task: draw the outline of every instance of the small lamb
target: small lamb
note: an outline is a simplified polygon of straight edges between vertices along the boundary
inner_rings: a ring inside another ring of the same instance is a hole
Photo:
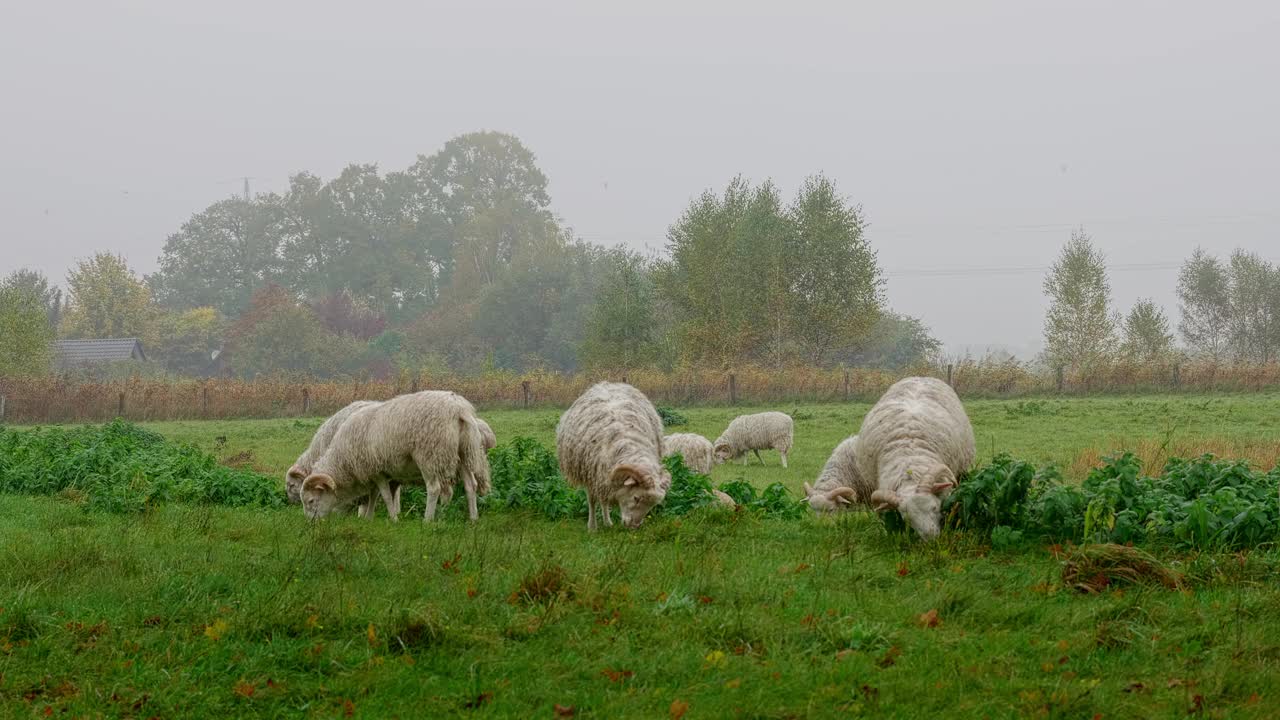
[[[661,462],[663,424],[653,405],[638,389],[624,383],[598,383],[582,394],[561,417],[556,431],[557,451],[561,471],[570,486],[586,488],[588,507],[588,530],[595,531],[597,509],[606,525],[612,525],[611,506],[619,505],[622,523],[629,528],[638,527],[653,506],[663,501],[671,483],[671,477]]]
[[[359,409],[342,424],[323,456],[317,461],[302,486],[303,508],[310,519],[322,517],[337,507],[347,506],[377,489],[394,521],[399,515],[398,501],[390,486],[390,477],[400,477],[414,465],[428,490],[424,520],[433,520],[438,502],[450,500],[456,482],[461,482],[466,490],[470,519],[478,519],[476,498],[489,492],[489,467],[473,406],[453,392],[426,391],[400,396],[376,406]]]
[[[679,454],[683,457],[685,464],[691,471],[703,474],[709,474],[714,464],[714,450],[711,442],[703,436],[692,433],[678,433],[663,437],[663,457]]]
[[[870,502],[877,511],[897,510],[923,539],[934,539],[941,531],[941,501],[957,483],[957,478],[971,467],[976,457],[976,444],[972,425],[957,395],[949,385],[937,379],[925,377],[908,377],[891,386],[864,418],[858,437],[855,459],[858,472],[864,482],[875,489],[870,496]]]
[[[759,453],[759,449],[774,449],[780,452],[782,468],[788,467],[788,456],[793,444],[793,421],[791,417],[781,412],[765,412],[756,414],[740,416],[734,419],[714,443],[714,451],[717,462],[724,462],[744,456],[749,451],[753,452],[763,466],[764,462]]]

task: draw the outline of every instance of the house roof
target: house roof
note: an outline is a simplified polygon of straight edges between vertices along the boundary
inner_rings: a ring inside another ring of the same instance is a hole
[[[146,361],[140,341],[136,338],[111,338],[109,339],[72,340],[63,340],[55,343],[55,350],[60,364],[64,366],[92,363],[111,362],[134,360]]]

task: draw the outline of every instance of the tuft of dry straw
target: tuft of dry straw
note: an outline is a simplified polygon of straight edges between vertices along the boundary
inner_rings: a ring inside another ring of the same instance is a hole
[[[1170,589],[1178,589],[1182,583],[1181,576],[1161,563],[1151,555],[1134,547],[1115,544],[1093,544],[1070,549],[1063,560],[1062,579],[1064,585],[1083,593],[1098,593],[1110,586],[1140,584],[1159,584]]]

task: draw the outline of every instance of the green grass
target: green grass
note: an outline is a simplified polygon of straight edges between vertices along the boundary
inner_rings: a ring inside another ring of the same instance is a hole
[[[486,513],[477,525],[337,517],[312,525],[297,508],[260,510],[174,504],[133,516],[87,512],[69,499],[0,496],[0,716],[215,717],[556,717],[555,705],[574,708],[573,717],[663,718],[687,704],[687,717],[1184,717],[1193,712],[1228,718],[1274,717],[1280,704],[1280,553],[1270,547],[1239,555],[1157,552],[1157,558],[1184,577],[1182,590],[1139,583],[1086,596],[1062,585],[1062,560],[1042,545],[1001,552],[959,532],[926,546],[886,534],[878,520],[859,512],[836,519],[769,520],[714,509],[588,536],[582,520],[554,522],[519,513]],[[1070,467],[1081,456],[1142,443],[1275,442],[1276,396],[970,402],[983,459],[995,451]],[[282,477],[319,420],[148,424],[152,429]],[[766,453],[767,465],[717,467],[716,484],[742,476],[758,487],[778,480],[795,489],[816,475],[832,446],[855,429],[867,406],[802,406],[791,470]],[[556,412],[485,412],[501,441],[520,434],[552,442]],[[690,430],[714,437],[737,411],[683,408]]]

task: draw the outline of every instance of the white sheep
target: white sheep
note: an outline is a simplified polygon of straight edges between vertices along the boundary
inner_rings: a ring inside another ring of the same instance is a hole
[[[957,478],[971,467],[976,456],[976,444],[972,426],[961,402],[952,388],[940,380],[924,377],[908,377],[891,386],[864,418],[859,434],[855,458],[858,471],[865,482],[876,489],[871,493],[870,502],[877,511],[897,510],[923,539],[932,539],[940,533],[941,501],[957,483]]]
[[[390,487],[390,477],[402,477],[415,466],[428,491],[424,520],[433,520],[439,501],[448,502],[458,481],[465,487],[470,519],[478,519],[476,498],[489,492],[489,468],[474,408],[466,399],[452,392],[426,391],[400,396],[386,402],[357,410],[341,425],[325,453],[316,462],[302,486],[303,507],[309,518],[323,517],[337,507],[350,505],[377,488],[393,520],[399,515],[398,499]]]
[[[712,492],[718,503],[723,506],[729,508],[736,508],[737,504],[735,500],[729,495],[718,489],[713,489]]]
[[[844,510],[855,504],[869,504],[871,495],[877,487],[865,480],[857,468],[856,457],[859,436],[855,435],[841,442],[834,450],[812,486],[808,483],[804,483],[804,490],[810,506],[813,510],[820,513]]]
[[[692,433],[678,433],[663,437],[663,457],[679,454],[683,457],[684,463],[691,471],[703,474],[710,474],[714,461],[714,450],[711,442],[703,436]]]
[[[496,435],[487,422],[477,416],[477,424],[482,436],[482,444],[483,448],[486,452],[495,448],[497,444]]]
[[[477,416],[476,423],[482,437],[482,448],[486,453],[495,448],[497,444],[496,435],[487,422]],[[358,510],[360,517],[370,517],[376,507],[377,498],[381,497],[379,493],[372,493],[367,501],[361,503]],[[401,506],[401,489],[404,478],[390,478],[390,484],[394,502],[397,509]],[[412,473],[417,473],[415,468]]]
[[[353,402],[336,412],[322,423],[315,433],[308,447],[286,473],[285,483],[288,502],[294,504],[301,504],[301,487],[303,482],[310,473],[313,465],[326,451],[341,425],[355,412],[366,407],[378,405],[379,401],[358,400]]]
[[[595,531],[597,508],[606,525],[612,525],[611,507],[618,504],[623,524],[630,529],[639,526],[650,509],[664,499],[672,479],[661,461],[663,424],[653,405],[640,391],[629,385],[620,383],[598,383],[582,394],[561,417],[556,432],[559,467],[569,485],[585,488],[588,502],[588,530]]]
[[[781,412],[764,412],[736,417],[715,442],[713,447],[717,462],[723,462],[745,456],[748,451],[753,452],[763,465],[764,462],[759,453],[759,449],[774,449],[780,452],[782,468],[788,467],[788,456],[793,444],[793,421],[791,417]]]

